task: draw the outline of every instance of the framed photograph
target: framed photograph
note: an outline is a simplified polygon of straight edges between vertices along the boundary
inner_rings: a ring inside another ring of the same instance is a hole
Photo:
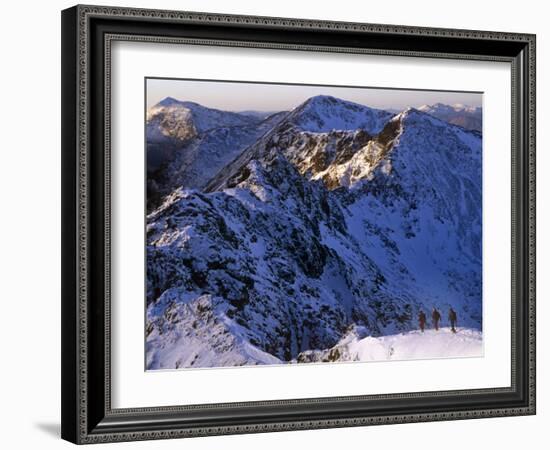
[[[62,437],[76,444],[535,414],[535,35],[89,6],[76,6],[62,12],[62,232]]]

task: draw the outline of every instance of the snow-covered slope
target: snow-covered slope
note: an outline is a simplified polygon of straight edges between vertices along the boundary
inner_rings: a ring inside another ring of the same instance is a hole
[[[437,103],[433,105],[424,105],[418,108],[420,110],[452,124],[458,125],[471,130],[482,131],[482,107],[473,107],[460,104],[448,105],[440,103]]]
[[[373,361],[406,360],[443,358],[458,357],[483,357],[483,344],[482,333],[478,330],[463,328],[458,328],[455,334],[449,328],[443,328],[438,331],[430,330],[423,332],[418,330],[392,335],[376,337],[368,336],[365,330],[355,329],[349,333],[336,345],[329,349],[321,351],[307,351],[300,354],[294,362],[341,362],[360,361],[364,362]]]
[[[458,313],[461,326],[481,330],[481,138],[478,132],[470,132],[411,108],[395,116],[387,114],[386,122],[374,125],[364,122],[365,109],[356,109],[357,118],[352,118],[348,102],[330,100],[331,109],[326,109],[325,99],[321,99],[322,125],[308,114],[308,122],[300,121],[297,112],[310,109],[310,101],[282,118],[214,176],[203,192],[176,188],[147,219],[147,356],[149,369],[273,363],[274,359],[288,363],[306,352],[331,350],[357,326],[373,338],[415,330],[417,312],[437,306],[444,314],[451,305]],[[349,124],[363,124],[366,128],[326,129],[326,123],[345,122]]]
[[[356,314],[373,320],[372,331],[380,329],[375,317],[385,317],[392,325],[410,309],[402,298],[395,300],[392,305],[354,305],[355,299],[377,295],[380,299],[389,297],[386,288],[380,286],[381,275],[369,257],[361,253],[357,243],[349,236],[342,245],[350,245],[350,260],[326,246],[323,241],[333,235],[345,233],[345,222],[338,203],[331,199],[321,182],[309,183],[282,157],[276,156],[271,161],[250,163],[248,177],[236,188],[210,194],[179,190],[168,196],[162,206],[148,217],[148,325],[151,333],[148,342],[162,336],[163,345],[171,349],[176,339],[192,339],[198,329],[203,337],[201,345],[209,349],[208,353],[239,353],[235,361],[249,360],[250,355],[238,343],[245,342],[284,361],[289,361],[302,351],[312,348],[327,348],[335,345]],[[180,317],[173,323],[167,320],[171,305],[183,303]],[[156,358],[160,365],[151,367],[166,367],[163,358]],[[154,344],[150,354],[157,351]],[[202,347],[197,354],[206,352]]]

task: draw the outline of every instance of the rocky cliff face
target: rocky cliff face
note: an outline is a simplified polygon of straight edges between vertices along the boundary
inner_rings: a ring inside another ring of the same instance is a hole
[[[463,325],[481,330],[481,136],[413,109],[394,115],[330,97],[314,97],[292,111],[254,125],[259,129],[253,142],[235,151],[233,160],[224,164],[199,190],[176,186],[147,217],[147,363],[148,369],[278,363],[302,360],[307,352],[331,349],[354,328],[359,327],[369,336],[380,336],[415,329],[418,310],[454,306]],[[229,148],[232,134],[226,134],[225,145]],[[224,132],[222,126],[208,137]],[[206,152],[219,146],[201,147]]]

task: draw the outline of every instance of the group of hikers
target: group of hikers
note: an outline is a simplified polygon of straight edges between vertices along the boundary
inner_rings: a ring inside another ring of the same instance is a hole
[[[451,307],[450,307],[448,315],[448,319],[451,325],[451,331],[456,334],[457,315],[456,311]],[[437,331],[439,330],[439,325],[441,318],[441,313],[434,307],[432,311],[432,321],[434,329]],[[426,325],[427,320],[426,315],[421,309],[418,315],[419,326],[422,332],[424,332]]]

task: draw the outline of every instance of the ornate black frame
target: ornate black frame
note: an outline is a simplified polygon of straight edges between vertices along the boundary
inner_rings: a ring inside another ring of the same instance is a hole
[[[320,21],[90,6],[76,6],[62,12],[62,438],[77,443],[87,443],[350,426],[535,414],[535,35]],[[338,397],[225,404],[126,409],[112,409],[110,399],[110,139],[110,45],[113,40],[137,40],[162,43],[181,42],[199,44],[462,59],[508,61],[512,67],[512,307],[512,386],[503,388],[348,397]]]

